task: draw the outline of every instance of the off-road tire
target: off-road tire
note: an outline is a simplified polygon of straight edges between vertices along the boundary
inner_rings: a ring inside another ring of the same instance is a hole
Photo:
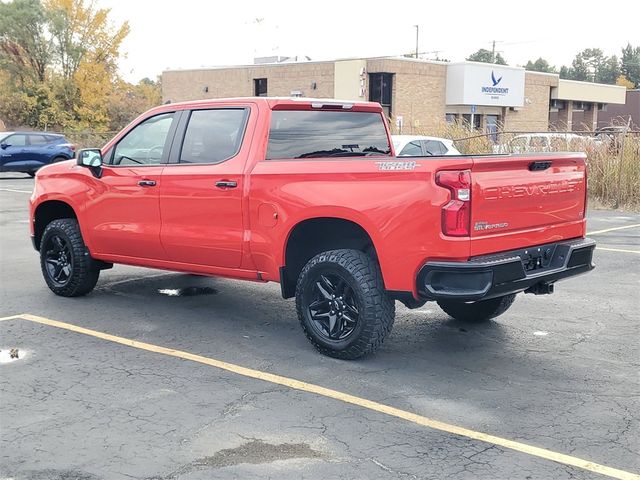
[[[454,319],[470,323],[480,323],[488,321],[501,315],[509,309],[514,302],[516,294],[510,294],[504,296],[470,303],[442,300],[437,302],[442,310]]]
[[[83,240],[77,220],[67,218],[54,220],[47,225],[42,236],[40,247],[41,268],[45,280],[49,288],[57,295],[65,297],[72,297],[85,295],[93,290],[99,278],[100,270],[94,265]],[[67,279],[62,282],[56,282],[47,268],[47,253],[51,250],[52,242],[56,235],[68,246],[70,261],[70,272]]]
[[[385,291],[382,276],[377,262],[364,252],[348,249],[341,249],[323,252],[313,257],[305,266],[299,275],[296,287],[296,304],[299,320],[307,338],[320,353],[332,357],[351,360],[373,353],[383,342],[392,329],[395,315],[395,304]],[[313,290],[321,275],[339,275],[347,285],[349,294],[357,305],[358,318],[351,332],[346,338],[334,340],[321,334],[311,318],[310,306]]]

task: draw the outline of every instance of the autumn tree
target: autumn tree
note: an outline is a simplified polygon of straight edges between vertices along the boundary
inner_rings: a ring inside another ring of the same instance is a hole
[[[39,0],[15,0],[10,3],[0,3],[0,69],[10,73],[11,80],[17,81],[22,84],[30,81],[41,82],[45,80],[46,70],[51,60],[51,52],[50,45],[45,33],[46,23],[46,14]]]
[[[493,63],[501,65],[507,65],[506,61],[499,52],[495,53],[487,49],[481,48],[465,59],[471,61],[486,63]]]

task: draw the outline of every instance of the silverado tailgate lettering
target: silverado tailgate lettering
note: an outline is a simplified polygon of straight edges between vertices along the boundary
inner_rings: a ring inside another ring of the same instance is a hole
[[[543,196],[564,193],[577,192],[581,191],[583,184],[582,179],[573,179],[554,182],[550,181],[547,182],[495,187],[490,187],[482,189],[483,197],[487,200],[495,200],[507,198],[514,198],[532,196]]]

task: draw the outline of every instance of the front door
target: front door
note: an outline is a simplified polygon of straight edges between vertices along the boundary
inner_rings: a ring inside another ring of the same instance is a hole
[[[1,166],[8,170],[28,171],[27,165],[29,158],[27,150],[27,136],[24,134],[13,134],[1,141],[3,146],[0,150],[0,161]]]
[[[162,185],[160,191],[160,205],[162,220],[161,240],[170,260],[183,263],[228,268],[239,268],[242,260],[243,228],[242,197],[245,165],[251,142],[244,135],[250,115],[250,108],[246,106],[229,105],[220,108],[196,110],[191,112],[183,135],[177,133],[175,145],[181,145],[177,152],[172,151],[172,159],[162,172]]]
[[[94,179],[91,184],[90,199],[87,203],[85,218],[88,229],[90,229],[91,247],[93,253],[110,256],[167,260],[160,241],[160,228],[161,224],[159,198],[163,170],[166,162],[175,130],[176,113],[170,112],[154,116],[146,119],[134,127],[109,151],[104,153],[104,162],[101,178]]]

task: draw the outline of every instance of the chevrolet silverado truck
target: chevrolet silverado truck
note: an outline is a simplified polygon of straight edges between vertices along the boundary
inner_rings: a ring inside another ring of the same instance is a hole
[[[585,237],[586,171],[583,153],[519,155],[395,157],[386,120],[378,103],[276,98],[242,98],[200,101],[163,105],[140,116],[101,149],[82,149],[75,159],[39,169],[30,203],[30,223],[33,245],[40,253],[41,269],[48,287],[57,295],[70,297],[88,294],[95,286],[101,270],[123,264],[261,282],[279,282],[283,298],[295,297],[298,318],[307,337],[320,353],[349,360],[374,352],[393,328],[396,299],[412,309],[434,300],[450,316],[461,321],[484,322],[506,312],[518,293],[551,294],[556,281],[590,271],[595,242]]]

